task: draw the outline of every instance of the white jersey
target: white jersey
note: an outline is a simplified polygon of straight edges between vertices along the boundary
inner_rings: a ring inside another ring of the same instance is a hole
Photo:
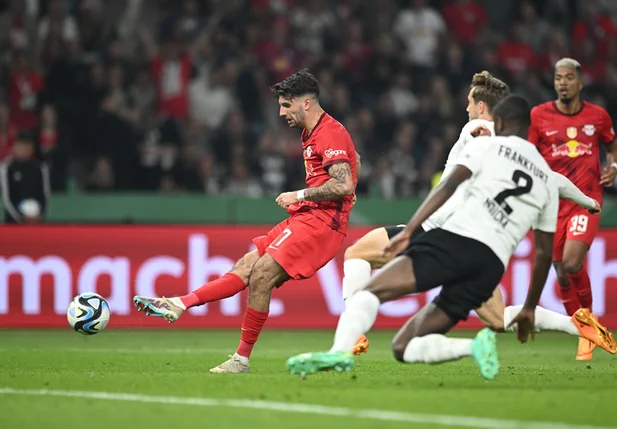
[[[559,199],[555,179],[549,166],[533,144],[516,136],[476,137],[473,145],[467,145],[460,153],[457,164],[464,166],[472,172],[472,177],[465,182],[463,200],[456,209],[450,213],[441,228],[456,234],[474,239],[483,243],[493,250],[506,267],[511,256],[519,243],[531,228],[554,233],[556,228]]]
[[[480,126],[484,126],[489,129],[491,135],[494,135],[494,122],[489,121],[482,119],[475,119],[468,122],[463,128],[457,141],[450,150],[440,181],[449,175],[457,164],[459,157],[462,151],[470,141],[475,138],[470,133]],[[427,219],[423,222],[422,227],[425,231],[440,227],[451,212],[462,202],[465,184],[462,184],[446,203],[436,211]]]

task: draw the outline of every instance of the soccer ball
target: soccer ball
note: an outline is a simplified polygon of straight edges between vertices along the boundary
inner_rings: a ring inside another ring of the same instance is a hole
[[[35,217],[41,214],[41,209],[40,205],[36,200],[32,199],[28,199],[20,202],[18,206],[18,210],[26,217]]]
[[[108,305],[103,297],[95,293],[83,293],[75,297],[71,302],[67,311],[67,318],[70,325],[75,331],[85,335],[91,335],[96,334],[104,330],[108,323],[110,316],[110,310]]]

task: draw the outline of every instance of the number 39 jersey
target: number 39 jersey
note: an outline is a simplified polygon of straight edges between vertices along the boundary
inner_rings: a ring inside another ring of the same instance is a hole
[[[452,211],[441,227],[445,230],[480,241],[493,250],[506,267],[517,246],[531,228],[551,233],[555,233],[559,201],[558,190],[551,169],[532,143],[515,136],[476,137],[474,144],[468,145],[462,151],[457,163],[469,169],[473,176],[463,184],[465,195],[457,209]]]

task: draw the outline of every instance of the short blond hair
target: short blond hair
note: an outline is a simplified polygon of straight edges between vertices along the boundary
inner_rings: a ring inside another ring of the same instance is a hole
[[[576,71],[579,77],[582,76],[582,67],[580,63],[576,60],[572,58],[565,57],[556,62],[555,66],[555,70],[560,67],[572,68]]]
[[[474,74],[470,87],[473,88],[472,97],[476,104],[481,101],[487,105],[489,112],[491,112],[496,104],[510,94],[510,90],[507,84],[494,76],[486,70],[479,73]]]

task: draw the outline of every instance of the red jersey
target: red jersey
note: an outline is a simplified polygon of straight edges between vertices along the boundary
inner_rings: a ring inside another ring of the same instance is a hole
[[[190,56],[186,55],[177,61],[165,61],[162,56],[158,56],[153,59],[151,65],[154,78],[156,84],[159,113],[166,114],[175,118],[184,118],[188,116],[188,108],[189,102],[188,89],[191,77],[191,61]]]
[[[357,183],[356,156],[355,147],[349,134],[343,125],[324,112],[310,135],[303,129],[302,138],[303,155],[306,173],[306,183],[308,187],[316,187],[324,184],[331,178],[326,169],[331,165],[342,162],[349,163],[355,187]],[[326,223],[333,229],[346,234],[351,209],[353,205],[353,195],[349,195],[340,200],[332,201],[302,201],[289,207],[287,211],[291,214],[309,209],[315,216]]]
[[[37,94],[43,90],[44,84],[43,79],[39,74],[30,72],[24,73],[13,71],[10,76],[8,86],[8,103],[10,110],[10,119],[12,124],[19,129],[31,129],[37,126],[38,120],[36,113],[37,101]]]
[[[552,169],[568,178],[584,193],[601,203],[603,198],[603,186],[599,183],[602,172],[602,168],[600,160],[600,143],[608,144],[612,143],[615,137],[611,119],[606,110],[597,105],[586,102],[582,103],[581,111],[571,116],[558,111],[555,100],[534,107],[531,112],[531,125],[529,131],[528,140],[535,144]],[[576,207],[575,203],[565,200],[560,200],[559,216],[565,216]]]

